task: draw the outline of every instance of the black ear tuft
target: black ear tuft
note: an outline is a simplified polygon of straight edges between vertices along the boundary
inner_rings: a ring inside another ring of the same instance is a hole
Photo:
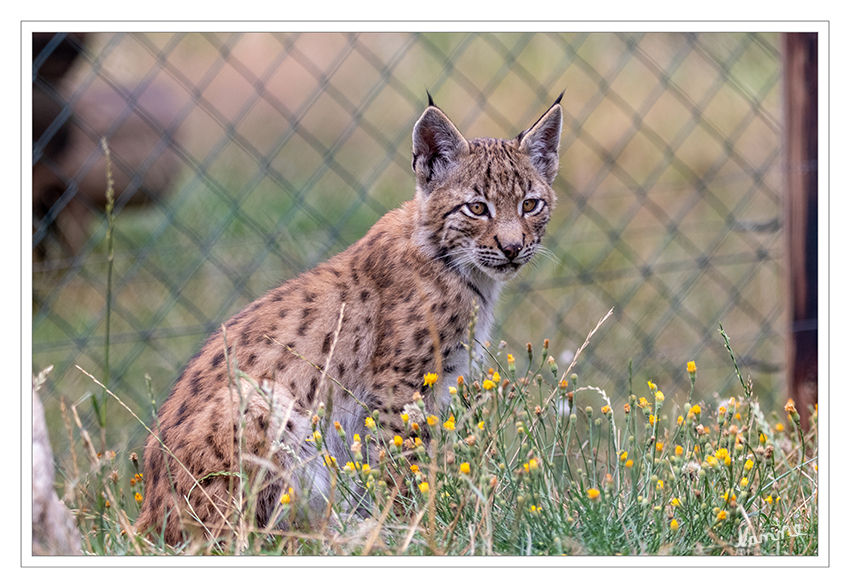
[[[435,104],[432,97],[428,91],[426,89],[426,93],[428,98],[428,105],[431,106],[435,106]]]
[[[565,92],[565,91],[566,90],[562,91],[553,104],[553,106],[556,104],[560,104]]]

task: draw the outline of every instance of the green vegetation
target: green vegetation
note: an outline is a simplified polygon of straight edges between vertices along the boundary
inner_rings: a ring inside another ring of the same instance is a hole
[[[145,497],[144,476],[136,453],[123,450],[98,454],[72,407],[77,430],[65,418],[74,457],[80,444],[91,466],[89,472],[75,471],[71,505],[78,517],[86,551],[93,554],[490,555],[769,555],[817,555],[818,547],[817,409],[805,434],[792,401],[785,406],[787,418],[764,414],[737,364],[727,337],[720,329],[731,357],[729,367],[741,384],[740,393],[713,403],[670,403],[674,390],[661,391],[653,382],[635,385],[623,407],[611,406],[608,394],[575,374],[585,342],[566,371],[558,367],[545,342],[539,353],[529,344],[521,359],[500,346],[483,344],[485,362],[473,361],[474,378],[459,378],[450,389],[451,402],[440,415],[424,414],[422,401],[404,417],[409,436],[396,436],[373,463],[368,457],[382,423],[367,417],[368,436],[348,436],[337,423],[328,422],[320,404],[308,443],[315,443],[333,482],[324,508],[308,521],[300,517],[290,531],[254,527],[249,503],[230,521],[236,532],[217,541],[196,541],[173,547],[135,534],[131,526]],[[279,497],[278,520],[296,520],[295,513],[307,508],[307,497],[290,490]],[[340,464],[323,449],[323,439],[338,434],[351,449],[349,461]],[[689,399],[699,387],[696,364],[688,363]],[[426,448],[416,433],[429,428],[432,447]],[[238,473],[252,496],[258,489],[243,471]],[[357,503],[361,512],[355,515],[340,505],[346,501]],[[425,385],[438,386],[436,374],[425,374]]]

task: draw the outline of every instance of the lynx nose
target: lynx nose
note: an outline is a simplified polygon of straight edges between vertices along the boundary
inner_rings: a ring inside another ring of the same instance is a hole
[[[521,249],[521,243],[509,243],[505,245],[498,244],[501,250],[507,258],[509,260],[514,260],[518,255]]]

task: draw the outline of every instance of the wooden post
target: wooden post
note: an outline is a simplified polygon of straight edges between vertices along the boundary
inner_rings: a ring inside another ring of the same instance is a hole
[[[785,226],[787,235],[788,281],[790,330],[787,344],[788,382],[790,397],[795,400],[804,427],[808,429],[809,405],[817,404],[818,376],[818,266],[818,142],[818,33],[787,33],[783,35],[786,141],[786,175],[787,197]]]

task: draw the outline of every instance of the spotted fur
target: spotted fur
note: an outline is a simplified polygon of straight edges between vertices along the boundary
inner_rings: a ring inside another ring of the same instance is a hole
[[[254,512],[258,526],[281,526],[275,510],[284,491],[307,497],[312,510],[321,511],[329,488],[329,474],[313,442],[306,442],[320,401],[326,406],[325,422],[338,421],[348,436],[346,443],[329,428],[323,447],[342,465],[350,459],[347,445],[355,433],[366,439],[365,417],[377,410],[384,431],[363,454],[374,463],[381,443],[395,435],[405,435],[400,415],[418,391],[428,412],[436,415],[448,399],[448,383],[463,373],[470,316],[478,308],[477,338],[486,339],[493,321],[493,309],[502,285],[530,260],[539,246],[557,198],[551,186],[557,172],[562,116],[559,100],[529,129],[512,140],[465,139],[442,111],[431,103],[414,126],[412,166],[416,176],[416,197],[382,217],[362,239],[332,259],[266,293],[224,324],[189,363],[162,407],[145,448],[146,495],[136,528],[163,536],[171,544],[202,530],[213,538],[233,529],[234,512]],[[423,374],[439,371],[440,379],[433,389],[423,386]],[[236,367],[257,383],[235,378]],[[249,480],[233,476],[241,465]],[[244,488],[259,489],[251,501]]]

